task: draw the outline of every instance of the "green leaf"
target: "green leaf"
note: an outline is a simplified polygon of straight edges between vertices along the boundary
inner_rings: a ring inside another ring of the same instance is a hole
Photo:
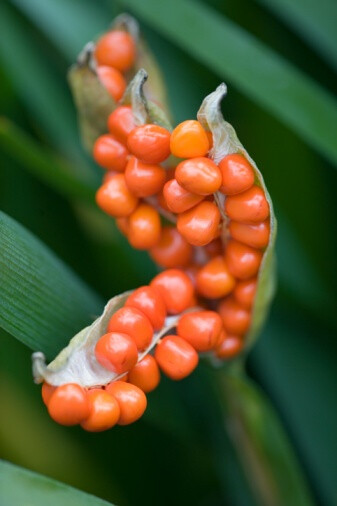
[[[2,295],[0,299],[0,326],[5,330],[34,350],[42,350],[47,356],[52,357],[67,343],[70,337],[94,319],[95,315],[101,312],[102,304],[100,299],[65,265],[44,245],[35,237],[7,215],[0,213],[0,266]]]
[[[276,53],[229,20],[221,16],[206,5],[190,0],[175,0],[165,3],[154,0],[121,0],[122,5],[129,8],[161,33],[230,83],[235,86],[269,111],[293,130],[335,164],[337,164],[337,145],[335,141],[335,126],[337,122],[337,103],[334,97]]]
[[[4,461],[0,461],[0,481],[1,497],[3,504],[11,505],[58,506],[62,505],[67,506],[111,506],[111,504],[103,500],[54,480]]]
[[[58,0],[56,3],[52,0],[11,0],[46,36],[65,56],[69,62],[73,62],[79,52],[87,42],[91,40],[107,26],[111,20],[112,15],[112,9],[105,9],[103,5],[85,0]]]
[[[271,405],[255,385],[240,373],[224,374],[223,370],[217,372],[218,388],[223,396],[226,425],[255,497],[257,504],[272,506],[314,506],[311,497],[298,464],[282,427]]]
[[[73,198],[77,198],[89,203],[94,203],[95,180],[89,177],[75,166],[56,156],[55,153],[37,142],[7,118],[0,117],[0,145],[4,152],[6,152],[26,169],[39,179],[43,181],[61,194]]]
[[[217,164],[226,156],[230,154],[240,153],[248,160],[254,169],[255,177],[255,185],[261,187],[268,202],[270,211],[270,235],[268,245],[264,251],[262,261],[259,269],[257,289],[254,301],[251,324],[245,339],[249,348],[256,339],[266,319],[275,291],[276,280],[275,271],[275,245],[277,226],[276,218],[274,213],[272,201],[266,186],[262,175],[254,161],[245,149],[240,142],[234,129],[231,124],[224,120],[221,110],[221,102],[227,91],[225,84],[223,83],[212,93],[205,98],[198,112],[198,119],[205,129],[211,131],[213,140],[213,146],[209,155]],[[225,213],[224,208],[225,196],[220,192],[216,192],[215,198],[223,219],[223,237],[225,242],[228,232],[227,228],[228,218]]]
[[[36,122],[40,123],[43,131],[62,152],[74,159],[81,161],[83,173],[90,170],[79,147],[77,129],[71,101],[66,91],[65,80],[61,80],[55,71],[55,65],[49,60],[50,56],[32,35],[23,21],[9,4],[1,3],[0,10],[0,60],[6,73],[12,82],[13,86]]]
[[[315,49],[337,70],[337,38],[336,33],[337,3],[333,0],[322,0],[318,2],[315,0],[258,0],[282,18],[291,26]]]

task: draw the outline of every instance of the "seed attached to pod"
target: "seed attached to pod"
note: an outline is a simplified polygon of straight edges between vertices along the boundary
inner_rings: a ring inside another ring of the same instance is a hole
[[[212,202],[204,201],[193,208],[179,215],[177,221],[177,229],[186,240],[191,244],[197,246],[204,246],[213,240],[217,235],[221,217],[217,206]]]
[[[139,126],[132,130],[127,139],[127,146],[131,153],[144,163],[153,164],[157,164],[163,162],[170,154],[170,132],[161,126],[152,124],[148,124]]]
[[[154,164],[146,164],[134,157],[131,157],[126,166],[125,173],[126,184],[133,194],[138,197],[148,197],[157,194],[164,186],[166,179],[166,174],[164,169],[160,165]]]
[[[114,68],[109,66],[100,66],[97,68],[97,72],[99,79],[106,89],[117,103],[122,97],[126,88],[126,82],[121,72]]]
[[[139,350],[145,349],[151,342],[153,335],[153,328],[147,316],[139,309],[131,307],[122,307],[113,314],[108,324],[107,329],[108,332],[120,332],[129,335],[133,340]]]
[[[126,184],[124,174],[116,174],[99,188],[96,194],[96,201],[99,207],[108,214],[115,217],[127,217],[134,211],[138,203],[138,198],[131,193]]]
[[[138,420],[143,414],[147,405],[147,400],[143,391],[135,385],[119,381],[109,383],[106,388],[107,393],[113,396],[118,402],[120,410],[120,416],[118,422],[119,425],[128,425]]]
[[[162,371],[169,377],[174,380],[180,380],[191,374],[198,364],[198,355],[194,348],[186,341],[178,336],[170,335],[163,338],[157,345],[155,351],[155,357]]]
[[[192,256],[192,247],[181,235],[175,227],[167,226],[162,229],[161,238],[157,245],[150,250],[150,256],[159,266],[166,268],[183,267],[189,264]]]
[[[90,410],[90,405],[88,400],[86,391],[79,385],[74,383],[69,383],[57,387],[51,396],[48,403],[48,410],[49,414],[53,420],[62,425],[69,426],[76,425],[80,423],[89,416]]]
[[[158,385],[160,381],[160,372],[156,361],[154,357],[148,354],[131,369],[129,373],[129,382],[139,388],[146,393],[153,391]]]
[[[198,294],[210,299],[216,299],[228,295],[233,289],[235,285],[235,279],[229,270],[227,264],[222,256],[217,256],[212,259],[200,269],[196,276],[196,286]]]
[[[159,330],[163,327],[165,320],[167,311],[163,297],[157,290],[149,286],[144,286],[137,289],[131,293],[125,303],[125,307],[134,307],[142,311],[147,316],[155,330]]]
[[[135,127],[134,119],[131,106],[119,106],[109,115],[108,120],[108,128],[110,133],[118,140],[123,144],[126,144],[127,138],[130,133]]]
[[[259,269],[263,255],[261,251],[250,247],[239,242],[238,241],[230,240],[227,244],[225,252],[225,260],[230,273],[237,278],[242,279],[248,279],[256,275]]]
[[[240,193],[249,189],[254,184],[254,170],[246,158],[240,154],[231,154],[224,157],[218,165],[222,175],[222,183],[220,191],[227,195],[232,195]]]
[[[251,315],[249,311],[237,303],[232,297],[228,297],[219,304],[218,311],[222,319],[224,327],[227,333],[241,336],[246,333],[249,328],[251,320]]]
[[[258,186],[255,185],[246,191],[236,195],[228,196],[225,202],[225,211],[229,218],[236,221],[248,224],[253,224],[261,222],[267,219],[269,215],[269,205],[262,189]]]
[[[96,60],[99,65],[107,65],[115,68],[122,72],[127,71],[134,63],[136,51],[135,43],[131,35],[125,31],[119,30],[114,30],[105,34],[97,41],[94,54]]]
[[[121,172],[125,169],[127,162],[128,152],[124,145],[122,144],[110,134],[104,134],[97,139],[94,145],[93,152],[93,156],[95,160],[99,165],[108,170],[112,170]]]
[[[112,428],[118,422],[120,415],[120,409],[116,399],[103,390],[99,389],[92,389],[87,392],[87,396],[90,404],[90,415],[83,421],[81,423],[82,428],[90,432],[100,432]]]
[[[190,307],[193,299],[194,291],[193,285],[189,277],[183,271],[176,269],[169,269],[158,274],[151,282],[150,286],[154,289],[159,292],[163,299],[169,314],[178,314]]]
[[[105,368],[117,374],[121,374],[127,372],[136,364],[138,357],[138,350],[135,341],[130,336],[125,333],[117,332],[109,332],[102,336],[97,342],[95,348],[95,355],[98,362]]]
[[[179,163],[175,172],[175,177],[179,184],[189,192],[200,195],[209,195],[216,192],[220,188],[222,180],[220,169],[217,166],[212,160],[204,157],[197,158],[192,158]]]
[[[170,146],[172,154],[180,158],[188,158],[205,156],[209,150],[210,146],[207,134],[199,122],[195,120],[188,120],[179,124],[172,132]]]
[[[188,313],[182,316],[178,322],[177,331],[178,335],[183,338],[193,346],[198,351],[202,352],[211,350],[217,343],[217,341],[222,330],[222,321],[220,316],[214,311],[195,311],[197,312]]]
[[[164,186],[163,191],[163,195],[168,208],[175,213],[181,213],[188,210],[192,208],[202,201],[204,198],[203,196],[194,194],[188,191],[180,185],[176,179],[170,179]]]

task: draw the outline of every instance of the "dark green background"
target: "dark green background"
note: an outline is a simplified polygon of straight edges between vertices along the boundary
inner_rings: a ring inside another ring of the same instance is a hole
[[[106,29],[113,16],[124,9],[139,17],[142,30],[164,72],[175,122],[194,117],[204,96],[225,79],[229,90],[223,109],[225,116],[235,127],[241,140],[262,171],[274,204],[279,223],[278,252],[279,288],[268,323],[248,360],[249,373],[269,396],[288,432],[317,504],[332,506],[337,503],[336,466],[336,438],[337,410],[335,396],[337,382],[336,305],[333,299],[336,277],[336,157],[325,151],[325,139],[330,135],[320,123],[320,111],[308,103],[306,128],[316,133],[309,136],[266,101],[249,91],[244,80],[246,60],[242,62],[242,75],[236,59],[227,75],[226,69],[213,73],[197,50],[192,52],[180,38],[162,28],[161,10],[167,2],[158,1],[151,13],[151,1],[117,2],[81,0],[5,0],[0,8],[0,93],[1,113],[52,155],[97,186],[101,172],[83,152],[78,136],[75,111],[66,80],[67,69],[84,43]],[[120,505],[170,504],[199,505],[250,505],[240,473],[233,474],[231,448],[223,448],[224,455],[219,459],[218,414],[204,376],[206,365],[179,385],[166,381],[151,395],[148,412],[142,421],[128,428],[118,428],[103,434],[93,435],[55,425],[48,417],[40,399],[39,388],[33,385],[30,368],[30,350],[3,331],[1,335],[0,377],[1,381],[0,455],[7,460],[70,484]],[[108,220],[103,219],[82,202],[70,185],[66,194],[46,177],[36,172],[19,148],[14,150],[5,135],[7,123],[0,120],[0,204],[3,211],[18,221],[43,241],[89,285],[104,298],[149,281],[155,270],[145,254],[133,252]],[[274,51],[316,83],[318,93],[334,93],[336,84],[336,40],[323,40],[333,17],[333,1],[320,2],[320,15],[315,17],[315,1],[296,1],[299,18],[288,13],[289,1],[212,0],[204,3],[219,21],[229,19]],[[195,48],[199,44],[207,47],[207,37],[201,37],[188,22],[185,27]],[[220,38],[215,57],[221,61],[222,48]],[[336,115],[337,105],[333,100],[330,111]],[[232,48],[226,46],[226,59]],[[190,6],[202,4],[191,0]]]

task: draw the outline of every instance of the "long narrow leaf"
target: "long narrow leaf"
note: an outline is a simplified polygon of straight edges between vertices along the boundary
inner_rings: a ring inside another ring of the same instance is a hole
[[[12,505],[57,506],[97,506],[111,506],[111,504],[103,500],[56,481],[33,472],[19,467],[4,461],[0,461],[0,478],[1,504],[8,505]]]
[[[333,0],[297,0],[258,0],[282,18],[291,26],[315,49],[337,70],[337,37],[336,33],[337,3]]]
[[[122,5],[130,8],[133,12],[142,17],[152,26],[222,77],[235,85],[242,91],[273,114],[334,163],[337,164],[337,144],[335,140],[335,127],[337,123],[337,102],[330,94],[276,53],[231,21],[219,15],[208,6],[192,0],[173,0],[165,3],[154,0],[121,0]]]
[[[218,375],[219,389],[223,396],[226,418],[226,427],[236,448],[237,453],[250,483],[258,504],[265,504],[269,506],[312,506],[313,503],[298,464],[282,427],[267,399],[259,391],[256,386],[241,374],[220,374]]]
[[[59,79],[53,65],[48,61],[48,57],[37,41],[32,37],[23,21],[9,4],[4,2],[0,4],[0,62],[19,96],[34,119],[34,121],[39,123],[41,128],[60,151],[81,162],[83,172],[89,170],[79,146],[75,113],[70,96],[66,92],[66,83]]]
[[[16,222],[3,213],[0,213],[0,284],[1,288],[0,307],[0,326],[5,330],[34,350],[42,350],[50,359],[66,344],[70,337],[87,324],[101,311],[102,305],[100,300],[90,289],[41,242]]]
[[[65,56],[69,62],[73,61],[86,42],[93,39],[98,33],[107,28],[113,16],[111,8],[109,11],[109,18],[104,9],[104,5],[85,0],[59,0],[56,2],[52,0],[11,0],[55,45]]]
[[[83,201],[93,203],[94,199],[95,183],[94,178],[89,178],[67,162],[56,157],[55,153],[45,147],[39,144],[31,138],[21,129],[9,120],[0,116],[0,147],[11,156],[27,170],[39,179],[43,181],[63,195],[73,198],[79,198]]]

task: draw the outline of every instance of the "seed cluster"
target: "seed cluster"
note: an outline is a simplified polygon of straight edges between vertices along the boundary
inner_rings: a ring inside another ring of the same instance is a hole
[[[216,312],[208,310],[184,312],[195,305],[195,290],[189,276],[178,269],[169,269],[157,275],[149,285],[138,288],[127,299],[123,307],[116,311],[109,320],[105,333],[97,342],[95,348],[95,356],[100,365],[119,376],[107,385],[86,389],[74,383],[70,383],[55,387],[44,382],[42,389],[42,396],[50,415],[56,422],[67,426],[80,424],[87,431],[96,432],[108,429],[117,424],[124,425],[132,423],[140,418],[146,409],[147,401],[145,394],[155,389],[160,382],[160,369],[173,380],[179,380],[188,376],[196,367],[199,361],[198,352],[207,351],[217,348],[225,337],[221,317]],[[167,315],[180,315],[177,325],[177,334],[166,336],[154,342],[155,332],[164,329]],[[146,352],[152,346],[153,355]]]
[[[160,380],[160,370],[173,380],[179,380],[189,375],[197,366],[200,352],[211,352],[220,359],[229,359],[239,354],[244,345],[244,338],[250,326],[259,268],[270,236],[269,207],[263,190],[256,182],[254,169],[241,153],[228,154],[217,164],[209,157],[213,142],[212,136],[197,120],[186,120],[171,132],[156,124],[135,125],[132,107],[120,104],[109,116],[107,126],[109,133],[98,137],[93,149],[94,160],[107,171],[96,195],[97,204],[105,212],[116,219],[117,226],[134,248],[148,251],[152,259],[164,270],[151,281],[150,285],[139,288],[130,295],[121,309],[114,313],[95,347],[95,357],[102,367],[119,376],[108,385],[87,389],[73,383],[55,387],[44,383],[42,395],[51,417],[63,425],[79,424],[88,431],[102,431],[117,424],[125,425],[136,421],[145,411],[147,402],[145,394],[156,388]],[[95,53],[98,77],[117,102],[126,88],[123,73],[134,64],[135,44],[127,32],[111,31],[98,41]],[[180,315],[174,332],[154,341],[155,332],[165,329],[167,315]],[[169,162],[178,157],[176,164]]]

